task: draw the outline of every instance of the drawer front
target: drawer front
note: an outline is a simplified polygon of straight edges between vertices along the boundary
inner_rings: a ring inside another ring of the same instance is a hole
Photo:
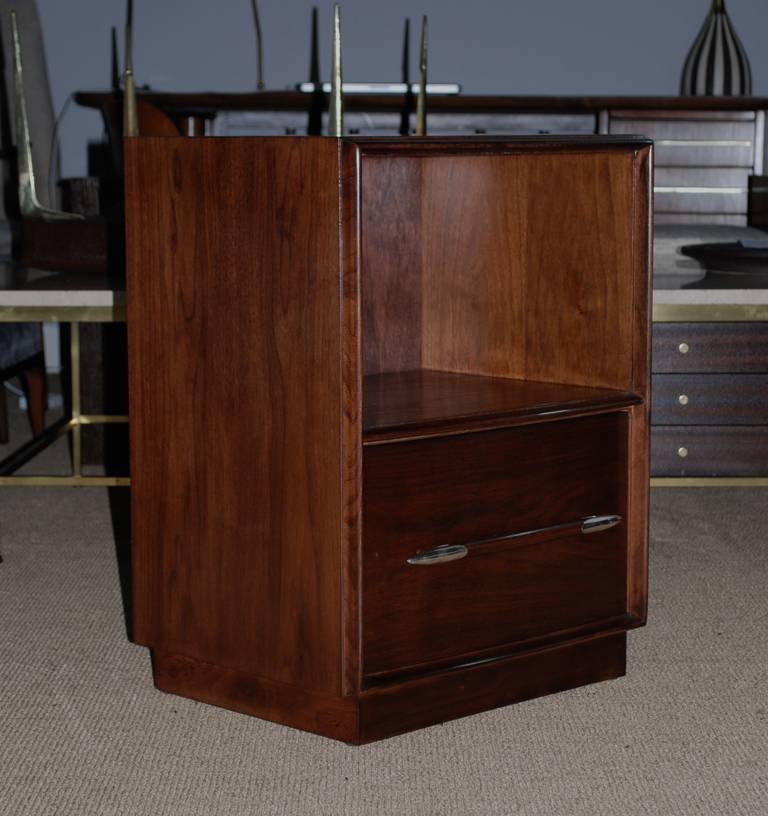
[[[666,119],[662,117],[612,117],[610,123],[610,134],[640,134],[655,139],[655,167],[752,167],[754,163],[754,147],[755,129],[753,121],[718,119]]]
[[[363,595],[363,663],[366,676],[400,671],[437,662],[458,662],[472,654],[621,615],[626,611],[626,524],[585,536],[578,531],[578,520],[591,515],[626,514],[627,417],[617,414],[398,444],[370,446],[364,450]],[[407,563],[412,556],[446,545],[466,545],[467,555],[459,560],[425,566]],[[572,526],[559,530],[514,536],[568,523]]]
[[[698,213],[706,212],[723,213],[743,213],[747,212],[748,190],[748,176],[750,169],[710,167],[706,168],[672,168],[656,167],[654,179],[654,193],[655,211],[661,213],[677,213],[681,212]]]
[[[655,426],[651,434],[651,471],[653,476],[690,477],[768,476],[768,427],[751,426],[743,427],[723,427]]]
[[[652,366],[654,373],[768,373],[768,323],[654,323],[652,342],[653,349]]]
[[[768,424],[768,374],[740,375],[718,374],[657,374],[652,379],[651,422],[655,425],[755,425]]]

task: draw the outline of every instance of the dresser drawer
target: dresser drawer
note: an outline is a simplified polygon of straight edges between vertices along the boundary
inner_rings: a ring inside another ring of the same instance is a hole
[[[727,374],[656,374],[652,379],[651,422],[655,425],[755,425],[768,424],[768,374],[731,375]]]
[[[436,663],[458,662],[470,655],[620,616],[626,612],[626,524],[592,534],[580,533],[580,520],[591,515],[626,515],[627,416],[615,414],[494,431],[368,447],[364,450],[363,594],[362,609],[364,674],[369,677]],[[445,546],[464,546],[467,554],[458,560],[421,565],[407,562],[414,557]]]
[[[655,426],[651,434],[651,471],[653,476],[695,477],[736,476],[768,476],[768,426],[725,427]]]
[[[730,120],[720,116],[716,119],[696,118],[688,119],[633,115],[629,116],[613,113],[610,122],[610,134],[642,134],[655,140],[654,153],[656,167],[751,167],[754,163],[754,148],[755,122],[742,119],[740,113]]]
[[[748,323],[654,323],[652,339],[652,366],[654,373],[768,373],[768,322]]]

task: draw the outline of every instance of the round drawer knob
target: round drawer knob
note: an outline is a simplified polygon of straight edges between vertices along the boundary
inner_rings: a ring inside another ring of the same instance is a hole
[[[679,446],[677,453],[680,458],[684,458],[688,456],[688,449],[685,447],[681,446],[680,448]]]
[[[681,354],[687,354],[689,351],[689,345],[684,342],[679,344],[678,349]]]
[[[679,394],[678,400],[679,404],[683,406],[687,405],[689,401],[689,397],[685,394],[681,394],[680,396]]]

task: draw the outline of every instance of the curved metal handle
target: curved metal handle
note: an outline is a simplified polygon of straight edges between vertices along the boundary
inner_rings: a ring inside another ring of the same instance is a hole
[[[603,516],[591,516],[582,520],[581,525],[581,533],[586,534],[600,532],[616,526],[622,522],[622,516],[616,515],[605,515]]]
[[[411,565],[426,566],[458,560],[464,558],[468,553],[467,547],[463,545],[447,545],[423,552],[417,553],[407,559],[407,563]]]

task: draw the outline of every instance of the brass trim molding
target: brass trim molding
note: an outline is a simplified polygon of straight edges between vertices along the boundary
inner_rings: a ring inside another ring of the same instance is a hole
[[[108,477],[83,475],[79,476],[31,476],[0,476],[0,486],[27,486],[76,487],[125,487],[130,485],[130,479],[126,477]]]
[[[59,323],[82,322],[91,322],[102,323],[126,321],[126,309],[124,304],[116,304],[112,306],[28,306],[0,305],[0,322],[55,322]]]

